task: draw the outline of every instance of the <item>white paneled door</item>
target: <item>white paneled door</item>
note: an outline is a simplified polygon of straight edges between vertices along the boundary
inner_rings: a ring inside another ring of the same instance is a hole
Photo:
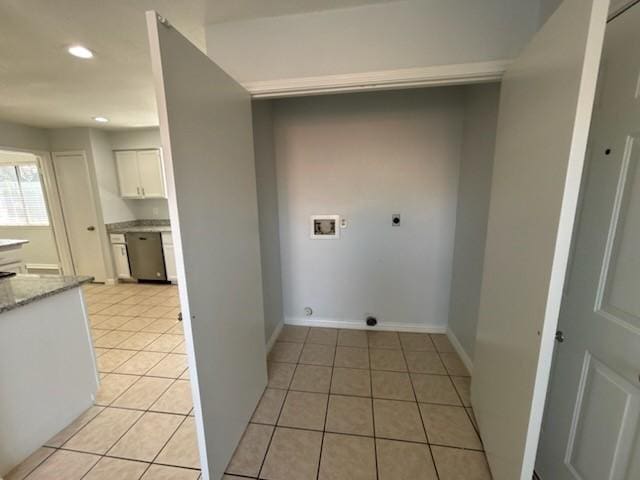
[[[491,196],[472,386],[472,401],[494,480],[528,480],[532,478],[550,370],[552,353],[585,153],[608,9],[609,0],[565,0],[508,69],[502,82]]]
[[[602,80],[591,133],[584,191],[569,278],[559,322],[564,341],[558,344],[536,469],[543,480],[634,480],[640,478],[640,74],[640,5],[636,5],[612,21],[607,28],[602,66]]]
[[[174,247],[201,458],[203,479],[220,480],[266,384],[266,364],[257,206],[250,96],[244,89],[165,21],[160,21],[155,12],[147,12],[147,22],[160,125]]]

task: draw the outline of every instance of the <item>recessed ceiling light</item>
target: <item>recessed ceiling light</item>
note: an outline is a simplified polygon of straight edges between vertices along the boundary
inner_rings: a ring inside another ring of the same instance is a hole
[[[72,55],[76,57],[84,59],[89,59],[94,57],[93,52],[87,48],[81,45],[75,45],[68,48],[68,52]]]
[[[100,123],[106,123],[109,121],[106,117],[100,116],[95,116],[97,117],[93,117],[93,120]]]

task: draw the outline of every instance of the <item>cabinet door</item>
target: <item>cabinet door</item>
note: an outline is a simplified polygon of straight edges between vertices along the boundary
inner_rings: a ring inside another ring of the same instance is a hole
[[[114,260],[116,272],[118,278],[130,278],[130,271],[127,252],[126,245],[122,244],[112,244],[112,249]]]
[[[175,257],[174,249],[173,245],[163,244],[163,249],[167,279],[172,282],[177,282],[177,275]]]
[[[142,196],[146,198],[166,198],[165,183],[160,154],[160,150],[144,150],[137,152],[138,169],[140,181],[140,185],[142,192]]]
[[[120,191],[121,196],[127,198],[141,198],[142,193],[139,182],[139,177],[137,156],[135,151],[119,151],[115,153]]]

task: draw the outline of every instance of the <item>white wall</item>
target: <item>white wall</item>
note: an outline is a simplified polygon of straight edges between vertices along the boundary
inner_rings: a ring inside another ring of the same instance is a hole
[[[24,125],[0,121],[0,147],[16,149],[45,151],[49,151],[49,140],[47,130]]]
[[[513,58],[538,28],[539,6],[536,0],[403,0],[388,3],[310,13],[247,20],[209,25],[206,30],[207,54],[231,75],[242,82],[385,70],[499,60]]]
[[[499,84],[467,86],[466,97],[465,118],[458,190],[458,198],[449,319],[449,329],[455,336],[469,359],[473,360],[479,306],[490,195],[499,93]]]
[[[145,128],[125,130],[113,131],[108,132],[107,134],[112,150],[144,149],[151,148],[161,148],[161,144],[159,130],[156,126],[152,128]],[[124,201],[136,219],[169,219],[168,203],[166,199],[146,199],[144,200],[124,200]]]
[[[269,341],[283,319],[281,266],[276,166],[273,131],[272,102],[268,101],[258,101],[252,104],[255,162],[260,236],[263,295],[265,334],[265,338]]]
[[[315,310],[311,320],[323,319],[362,324],[367,313],[376,315],[380,323],[395,326],[409,325],[444,330],[448,316],[461,138],[463,125],[463,86],[420,90],[298,98],[274,101],[274,120],[284,301],[284,313],[287,320],[304,319],[303,308],[308,306]],[[340,214],[349,222],[340,240],[310,240],[309,235],[309,216],[315,214]],[[402,214],[402,227],[391,227],[391,216],[394,212]]]
[[[22,246],[20,257],[26,264],[42,264],[52,266],[59,265],[58,256],[53,232],[51,226],[0,226],[0,238],[26,239],[30,242]]]
[[[114,156],[109,138],[106,132],[99,130],[91,129],[89,133],[90,137],[92,156],[94,161],[96,173],[100,199],[104,221],[106,223],[122,222],[135,219],[136,217],[129,201],[123,200],[120,195],[116,168]]]

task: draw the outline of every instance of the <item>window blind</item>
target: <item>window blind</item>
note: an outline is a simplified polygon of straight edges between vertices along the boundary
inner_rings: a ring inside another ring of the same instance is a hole
[[[9,226],[50,225],[40,177],[37,164],[22,163],[15,165],[0,165],[0,225]]]

